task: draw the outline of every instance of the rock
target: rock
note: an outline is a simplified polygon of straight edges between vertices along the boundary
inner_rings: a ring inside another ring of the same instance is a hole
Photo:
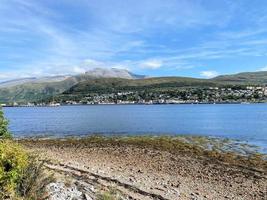
[[[92,200],[94,199],[89,196],[90,195],[84,194],[84,195],[85,199],[88,200]]]
[[[52,200],[74,200],[72,199],[78,200],[82,200],[83,198],[82,192],[79,191],[75,185],[68,187],[63,183],[62,182],[59,182],[55,183],[51,183],[47,186],[47,190],[49,198],[47,199]]]

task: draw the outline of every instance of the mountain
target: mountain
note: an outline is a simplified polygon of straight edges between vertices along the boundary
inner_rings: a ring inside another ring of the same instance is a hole
[[[111,68],[111,69],[96,68],[86,72],[86,75],[88,75],[95,78],[116,78],[133,79],[138,79],[145,78],[145,76],[143,75],[139,75],[129,72],[128,70],[122,69]]]
[[[216,86],[239,85],[267,85],[267,72],[261,71],[263,72],[249,72],[230,75],[219,76],[211,79],[202,79],[183,77],[159,77],[140,79],[132,79],[130,80],[118,78],[112,78],[96,79],[80,82],[69,89],[63,94],[85,94],[89,92],[109,92],[121,90],[127,91],[128,90],[149,90],[174,88],[189,87],[209,87]]]
[[[17,85],[18,85],[30,82],[36,79],[37,78],[31,77],[29,78],[24,78],[11,80],[3,82],[0,82],[0,88],[11,87]]]
[[[65,91],[74,85],[78,83],[78,81],[74,78],[70,77],[62,81],[50,82],[29,82],[18,85],[0,88],[0,103],[17,102],[29,102],[41,100],[54,95],[59,94]]]
[[[254,84],[267,85],[267,71],[260,71],[258,72],[248,72],[240,73],[232,75],[224,75],[216,77],[212,79],[211,80],[222,83],[239,84]]]
[[[21,79],[17,79],[0,83],[0,103],[5,102],[27,102],[38,101],[48,97],[62,93],[70,88],[76,84],[93,79],[110,78],[114,78],[135,79],[142,78],[146,77],[142,75],[137,75],[130,72],[126,70],[113,68],[111,69],[107,69],[95,68],[83,74],[76,75],[72,76],[56,76],[36,78],[34,77]]]
[[[59,82],[65,80],[71,76],[52,76],[50,77],[43,77],[39,78],[33,77],[17,79],[6,81],[4,82],[0,82],[0,88],[5,88],[28,83],[44,83],[55,82]]]
[[[49,97],[63,94],[63,96],[70,95],[85,94],[89,92],[95,93],[98,92],[103,93],[105,92],[135,90],[143,90],[149,92],[156,90],[168,90],[169,88],[174,89],[180,87],[207,87],[227,85],[267,85],[267,72],[253,72],[241,73],[233,75],[229,75],[219,76],[212,79],[202,79],[182,77],[162,77],[148,78],[142,75],[137,75],[122,69],[106,69],[96,68],[83,74],[72,76],[60,76],[37,78],[32,78],[18,79],[11,81],[0,83],[0,103],[13,102],[27,102],[40,101]]]
[[[68,90],[63,93],[68,94],[75,95],[79,94],[96,93],[107,93],[117,91],[143,90],[152,90],[163,89],[183,87],[190,87],[213,86],[218,86],[218,84],[212,81],[204,79],[200,79],[183,77],[154,77],[156,78],[134,79],[110,78],[93,79],[81,82],[75,85]]]
[[[71,76],[72,75],[64,76],[55,76],[47,77],[49,76],[39,78],[33,77],[23,78],[11,80],[3,82],[0,82],[0,88],[5,88],[20,85],[27,84],[32,83],[30,84],[41,83],[47,83],[60,82],[68,79],[69,78],[74,78],[78,80],[81,79],[86,78],[84,79],[93,78],[114,78],[135,79],[139,79],[147,77],[143,75],[139,75],[129,72],[128,70],[122,69],[111,68],[111,69],[98,68],[94,68],[94,69],[88,71],[84,74],[82,74]]]

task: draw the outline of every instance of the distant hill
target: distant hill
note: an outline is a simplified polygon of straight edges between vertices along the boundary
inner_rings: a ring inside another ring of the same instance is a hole
[[[37,78],[33,78],[19,79],[2,83],[0,83],[0,103],[15,102],[28,102],[39,101],[54,96],[62,94],[64,96],[91,93],[97,92],[102,93],[116,91],[139,90],[153,91],[154,90],[167,90],[170,88],[174,89],[180,87],[206,87],[228,85],[267,85],[267,72],[250,72],[231,75],[218,76],[212,79],[202,79],[182,77],[162,77],[148,78],[142,75],[136,75],[126,70],[118,69],[104,69],[96,68],[83,74],[72,76],[61,76]]]
[[[66,94],[78,94],[95,93],[93,92],[102,93],[118,91],[141,90],[153,90],[170,88],[177,87],[190,87],[213,86],[217,86],[218,84],[212,81],[204,79],[200,79],[181,77],[155,77],[157,78],[134,79],[110,78],[93,79],[81,82],[75,85],[68,90],[63,93]]]
[[[211,80],[222,83],[233,84],[254,84],[267,85],[267,71],[260,71],[258,72],[250,72],[240,73],[232,75],[224,75],[216,77],[212,79]]]
[[[130,90],[142,90],[149,89],[147,90],[156,89],[163,89],[183,87],[209,87],[214,86],[237,85],[267,85],[267,72],[249,72],[245,73],[241,73],[233,75],[228,75],[220,76],[210,79],[202,79],[183,77],[158,77],[141,79],[133,80],[135,79],[130,80],[114,78],[104,79],[97,79],[80,82],[69,89],[63,94],[85,94],[91,92],[109,92],[121,90],[125,91]]]
[[[61,81],[51,82],[30,82],[12,86],[0,88],[0,102],[2,103],[15,102],[30,102],[39,100],[44,99],[50,96],[62,93],[74,85],[78,83],[78,82],[75,78],[71,77],[65,80]]]
[[[39,78],[33,77],[17,79],[12,80],[3,82],[0,82],[0,88],[5,88],[20,85],[30,83],[44,83],[55,82],[59,82],[65,80],[71,76],[52,76],[50,77],[43,77]]]

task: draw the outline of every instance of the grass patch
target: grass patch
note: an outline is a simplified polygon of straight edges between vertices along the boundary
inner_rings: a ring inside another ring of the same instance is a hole
[[[121,200],[126,199],[122,197],[121,193],[114,188],[108,188],[110,189],[106,189],[106,190],[101,192],[97,195],[96,200]]]
[[[38,157],[32,156],[31,156],[27,167],[23,172],[20,181],[17,186],[16,190],[19,196],[23,197],[25,199],[30,200],[45,199],[46,197],[46,186],[50,183],[55,181],[53,175],[47,173],[49,172],[45,171],[44,162],[38,160]]]

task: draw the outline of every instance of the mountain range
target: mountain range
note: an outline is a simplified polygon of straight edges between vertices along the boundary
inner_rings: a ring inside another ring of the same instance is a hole
[[[73,75],[55,76],[51,76],[36,78],[38,77],[31,77],[16,79],[3,82],[0,82],[0,88],[5,88],[24,84],[31,83],[33,84],[44,83],[59,82],[64,81],[70,78],[74,78],[78,80],[76,81],[79,81],[79,79],[88,78],[115,78],[134,79],[138,79],[147,77],[143,75],[139,75],[129,72],[128,70],[122,69],[110,68],[112,69],[96,68],[91,70],[90,70],[83,74],[72,76]]]
[[[55,95],[63,94],[81,93],[85,93],[89,91],[110,91],[119,90],[123,88],[128,90],[141,88],[150,90],[154,88],[183,87],[202,87],[228,85],[267,85],[267,72],[264,71],[260,72],[250,72],[228,75],[219,76],[211,79],[203,79],[183,77],[149,77],[132,73],[124,69],[117,69],[113,68],[109,69],[95,68],[83,74],[76,75],[58,76],[45,77],[37,78],[35,77],[18,79],[7,81],[0,83],[0,103],[19,102],[30,102],[39,101]]]
[[[0,103],[19,102],[29,102],[38,101],[46,98],[50,96],[56,95],[62,93],[78,83],[94,79],[109,78],[121,78],[126,80],[131,79],[142,79],[147,77],[143,75],[139,75],[132,73],[127,70],[123,69],[119,69],[113,68],[109,69],[99,68],[94,69],[90,70],[83,74],[75,75],[59,76],[41,77],[39,78],[33,77],[16,79],[3,82],[0,83]]]

